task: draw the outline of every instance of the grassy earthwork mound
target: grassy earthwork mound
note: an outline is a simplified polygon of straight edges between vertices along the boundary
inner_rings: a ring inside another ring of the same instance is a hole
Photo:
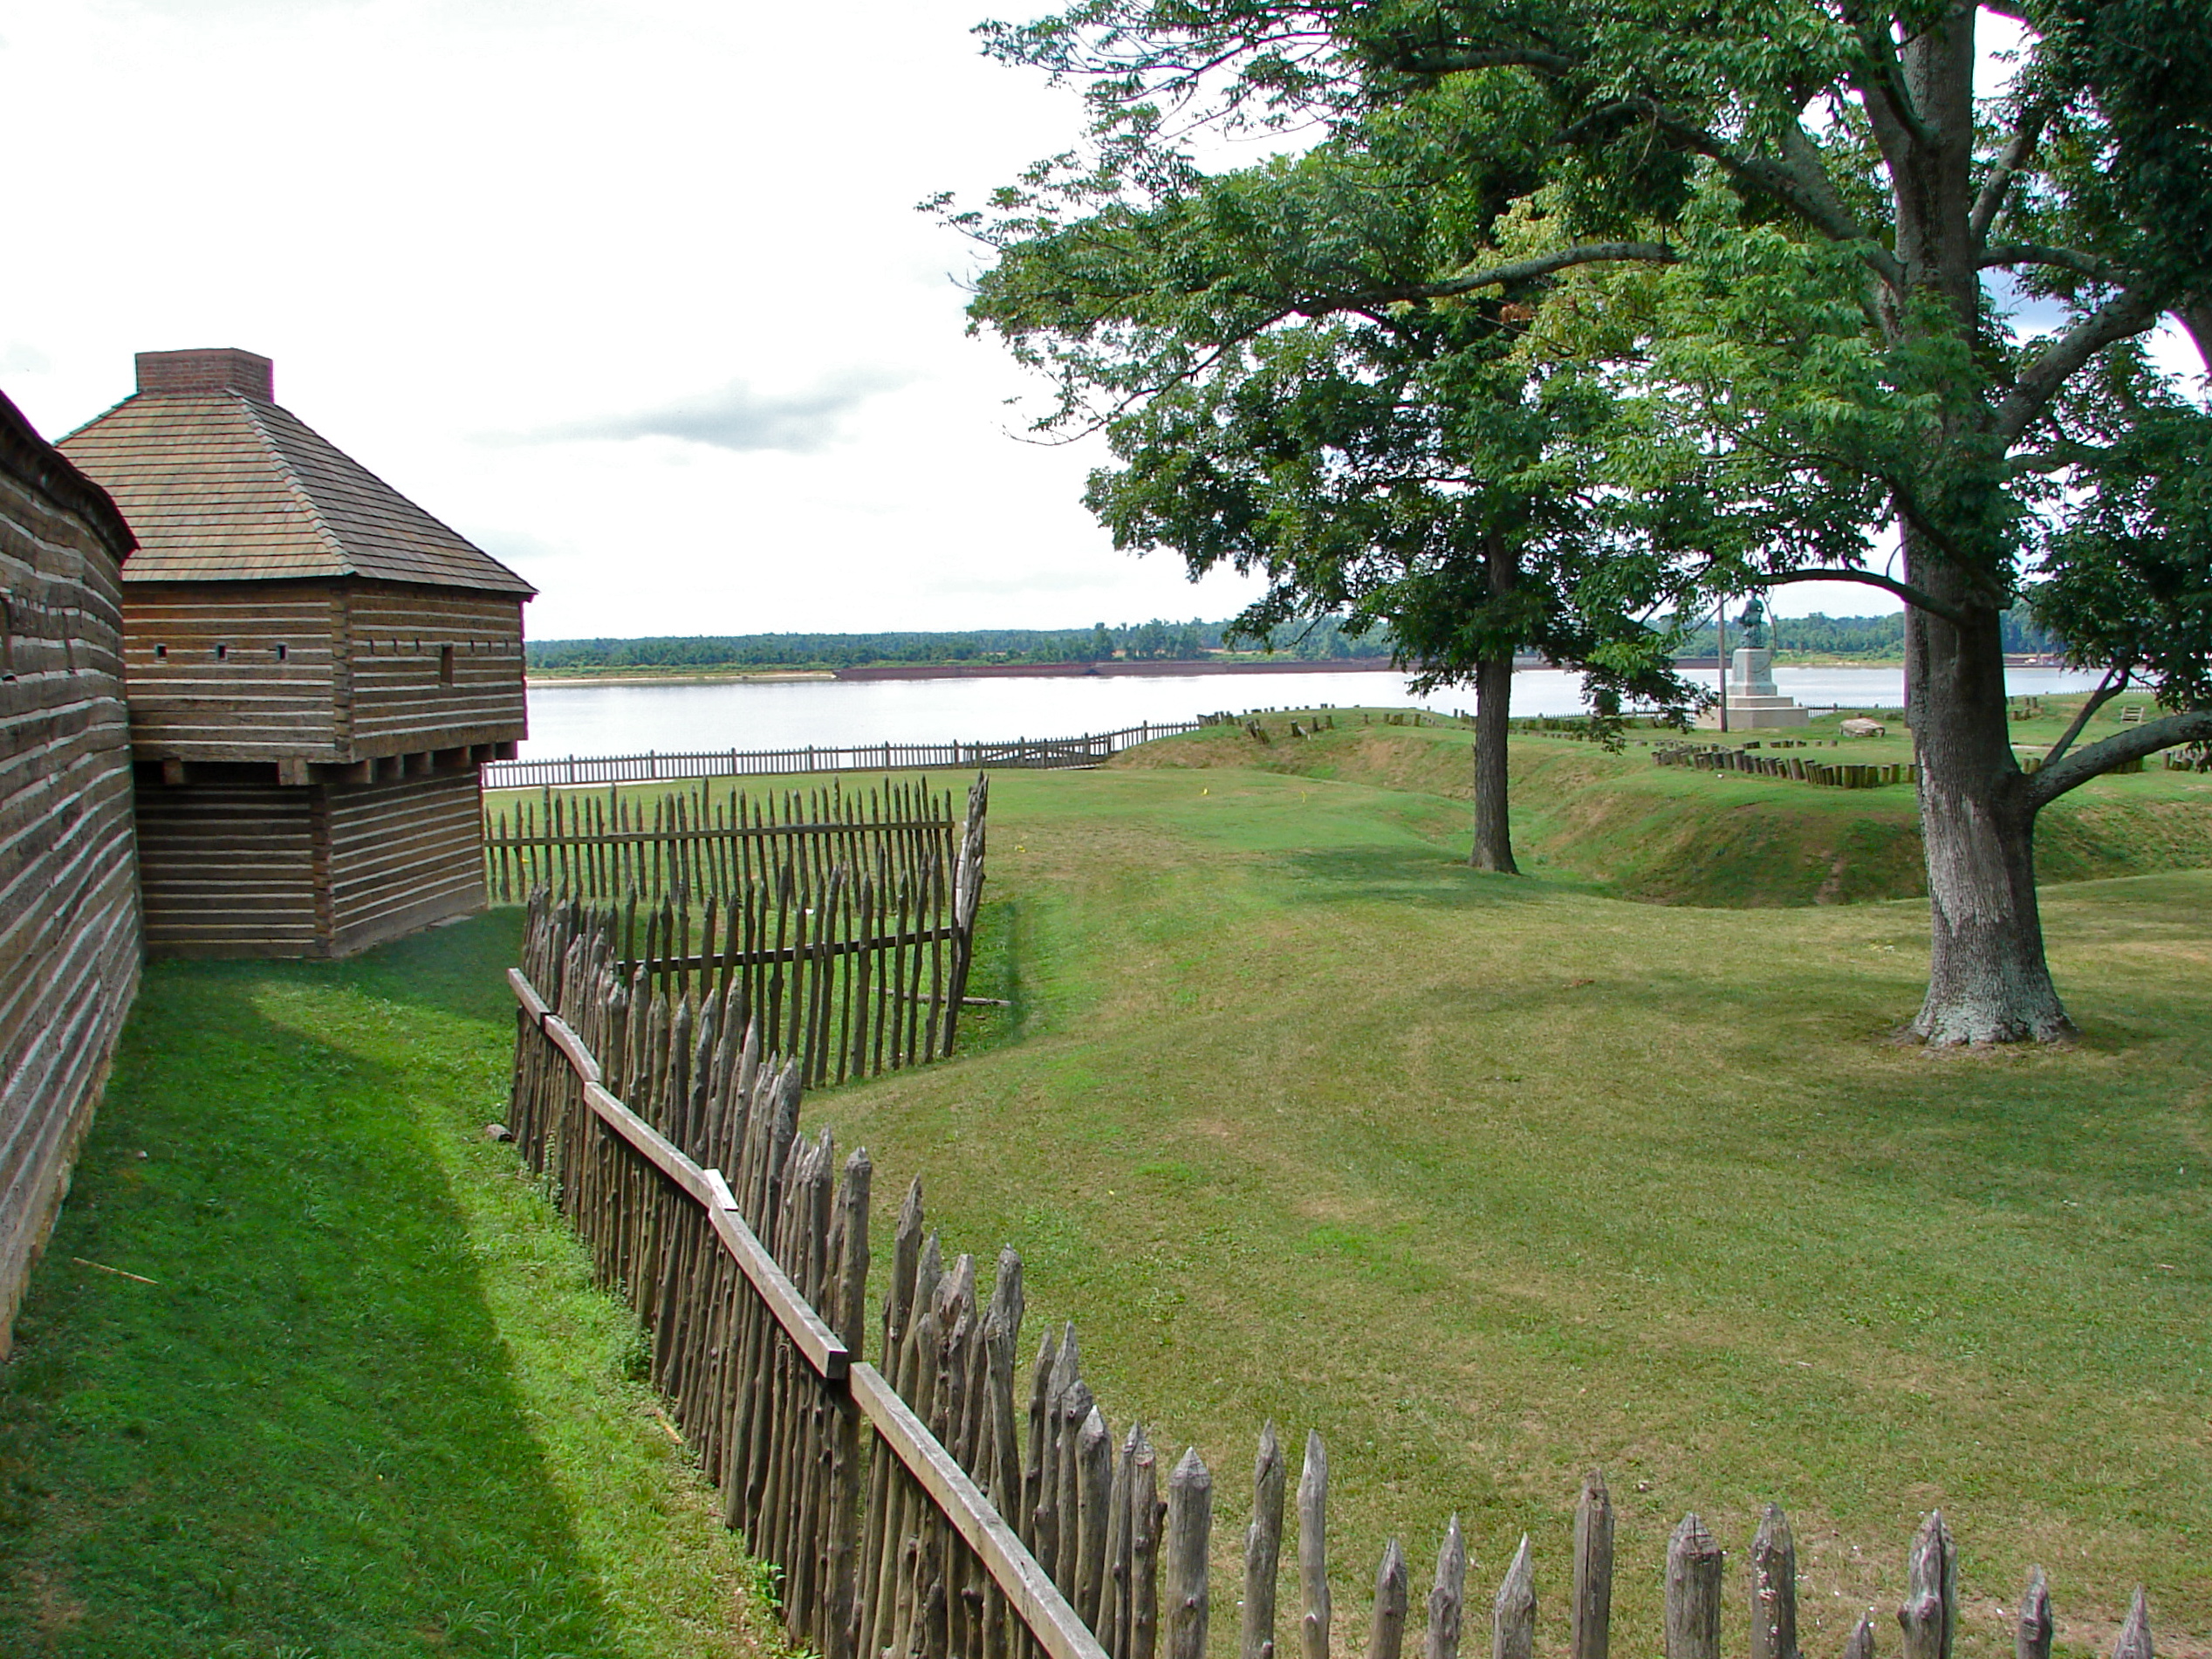
[[[1735,773],[1654,765],[1653,745],[1680,740],[1673,734],[1635,729],[1619,754],[1559,731],[1519,730],[1510,746],[1514,835],[1523,869],[1618,896],[1677,904],[1769,907],[1925,895],[1924,865],[1911,785],[1848,790]],[[1466,802],[1471,796],[1471,732],[1455,721],[1401,725],[1403,712],[1332,710],[1310,737],[1293,734],[1314,725],[1313,715],[1271,714],[1127,751],[1112,764],[1118,768],[1235,767],[1286,773]],[[2142,772],[2099,779],[2047,808],[2037,826],[2037,867],[2042,880],[2064,882],[2212,866],[2212,776],[2167,771],[2154,764]],[[1847,739],[1830,716],[1798,732],[1730,735],[1729,744],[1764,744],[1759,752],[1879,764],[1909,761],[1910,742],[1893,719],[1886,738]],[[2063,729],[2058,710],[2015,727],[2022,754],[2035,754]],[[2109,718],[2098,721],[2084,741],[2117,729]],[[1698,732],[1692,741],[1721,743],[1719,733]],[[1777,737],[1809,745],[1777,751]]]

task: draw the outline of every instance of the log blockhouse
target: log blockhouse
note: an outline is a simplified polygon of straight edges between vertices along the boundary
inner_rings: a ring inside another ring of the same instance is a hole
[[[479,765],[514,755],[525,730],[522,612],[531,585],[364,469],[275,402],[270,360],[239,350],[140,353],[136,394],[61,442],[62,450],[114,496],[140,544],[123,569],[124,639],[148,949],[160,955],[339,956],[483,906]]]
[[[78,1148],[92,1116],[139,978],[140,918],[132,833],[133,778],[124,695],[120,569],[133,542],[112,501],[36,434],[8,400],[0,396],[0,1358],[6,1354],[21,1291],[65,1196]]]

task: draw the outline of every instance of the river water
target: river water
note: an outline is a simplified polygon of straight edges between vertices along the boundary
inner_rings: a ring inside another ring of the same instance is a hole
[[[524,758],[728,750],[1060,737],[1193,718],[1203,712],[1273,708],[1421,706],[1441,713],[1473,710],[1471,687],[1413,697],[1402,673],[1378,672],[1208,675],[1017,677],[770,683],[537,684],[529,689],[530,738],[521,751]],[[1903,697],[1902,668],[1784,668],[1776,669],[1778,691],[1811,707],[1897,707]],[[1565,715],[1581,712],[1580,675],[1565,670],[1529,669],[1516,673],[1511,696],[1516,715]],[[2009,669],[2008,688],[2017,695],[2090,689],[2096,676],[2047,668]]]

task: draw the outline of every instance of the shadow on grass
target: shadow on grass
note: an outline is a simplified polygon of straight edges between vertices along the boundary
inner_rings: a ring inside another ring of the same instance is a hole
[[[355,988],[391,1003],[421,1007],[460,1018],[496,1022],[503,1031],[510,1031],[516,1005],[505,973],[519,961],[524,912],[520,906],[509,906],[419,933],[342,963],[324,965],[318,970],[328,982]]]
[[[469,1230],[413,1100],[426,1093],[408,1034],[326,1030],[331,986],[402,975],[448,1011],[481,1017],[472,949],[450,975],[411,973],[403,946],[397,960],[364,965],[156,964],[147,980],[60,1224],[18,1321],[17,1356],[0,1372],[0,1650],[10,1655],[612,1653],[600,1591],[548,1476],[486,1299]],[[479,924],[485,952],[504,951],[507,930],[497,916]],[[299,1028],[265,1011],[285,998]]]

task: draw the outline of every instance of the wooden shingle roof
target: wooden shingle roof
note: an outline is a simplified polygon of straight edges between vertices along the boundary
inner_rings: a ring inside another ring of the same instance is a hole
[[[531,596],[529,583],[353,461],[279,405],[236,388],[141,391],[60,441],[58,449],[113,497],[140,543],[121,572],[126,582],[265,579],[346,576]]]

